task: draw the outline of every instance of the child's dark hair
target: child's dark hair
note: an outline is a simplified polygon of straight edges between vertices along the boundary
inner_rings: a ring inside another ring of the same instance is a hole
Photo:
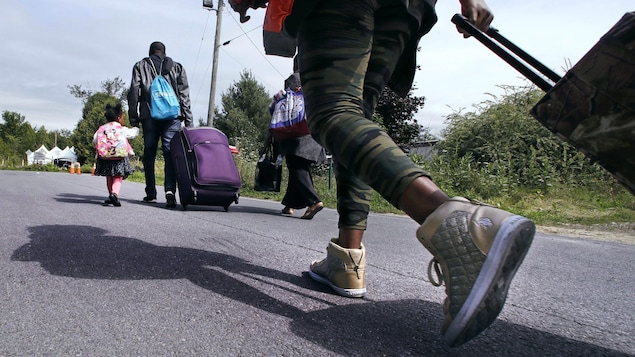
[[[109,104],[106,105],[106,110],[104,114],[104,115],[108,121],[114,121],[123,113],[122,104],[118,103],[114,106],[113,106]]]

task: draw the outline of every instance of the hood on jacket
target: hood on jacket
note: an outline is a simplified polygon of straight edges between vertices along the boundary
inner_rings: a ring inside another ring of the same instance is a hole
[[[157,73],[160,69],[162,75],[167,75],[170,71],[174,65],[174,62],[170,57],[157,55],[152,55],[149,57],[153,64],[156,69]]]

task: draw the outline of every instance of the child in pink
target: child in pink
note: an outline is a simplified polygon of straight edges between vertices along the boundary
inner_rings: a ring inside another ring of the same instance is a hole
[[[120,207],[119,194],[123,180],[133,173],[134,169],[130,162],[129,157],[135,155],[127,139],[138,136],[139,128],[127,128],[123,126],[124,122],[124,114],[121,102],[113,106],[108,104],[104,115],[108,121],[95,132],[93,140],[96,145],[97,154],[95,175],[100,176],[106,176],[106,182],[109,195],[108,199],[103,202],[106,204],[112,204],[116,207]],[[112,147],[107,146],[106,140],[120,144],[116,145],[110,144]]]

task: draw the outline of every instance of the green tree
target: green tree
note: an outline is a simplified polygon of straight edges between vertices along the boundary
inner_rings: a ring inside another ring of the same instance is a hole
[[[4,111],[2,114],[2,118],[4,122],[0,127],[0,138],[5,139],[5,140],[11,137],[22,138],[26,133],[27,127],[30,127],[24,116],[16,112]]]
[[[127,92],[128,90],[125,83],[121,78],[117,76],[113,79],[107,79],[101,82],[101,91],[96,91],[88,89],[84,89],[81,85],[68,85],[69,90],[71,94],[80,99],[85,104],[90,97],[95,94],[99,92],[105,93],[125,103],[126,102]]]
[[[428,131],[414,119],[414,115],[424,106],[425,101],[425,97],[414,97],[412,89],[404,99],[400,97],[386,86],[379,100],[372,119],[384,127],[389,136],[403,149],[407,149],[413,144],[424,136],[429,135]]]
[[[448,125],[442,133],[444,140],[439,144],[439,148],[450,162],[458,162],[462,160],[473,167],[490,174],[492,179],[505,180],[504,186],[521,186],[545,189],[554,181],[573,183],[580,182],[591,176],[597,176],[600,169],[576,149],[561,140],[535,120],[528,112],[544,93],[532,87],[513,87],[505,86],[506,93],[500,98],[495,97],[478,105],[477,111],[465,113],[456,112],[448,116]]]
[[[50,144],[44,144],[48,147],[58,146],[59,148],[63,149],[67,147],[73,147],[74,144],[71,141],[72,131],[67,129],[60,130],[56,130],[51,132],[46,132],[47,137],[46,142]]]
[[[39,145],[37,144],[44,145],[49,149],[54,147],[56,144],[55,140],[50,140],[49,133],[44,126],[39,127],[33,127],[34,133],[33,137],[34,141],[29,147],[35,148]]]
[[[238,81],[233,83],[227,91],[221,94],[222,111],[216,114],[215,127],[225,133],[228,137],[231,144],[240,146],[242,152],[251,152],[259,150],[264,140],[271,118],[268,109],[272,96],[268,94],[263,86],[259,84],[250,72],[246,70],[242,72]]]
[[[0,154],[2,158],[10,161],[15,165],[25,158],[25,152],[30,149],[37,149],[36,144],[36,137],[34,128],[27,122],[24,116],[16,112],[4,111],[2,117],[3,122],[0,126]]]
[[[56,146],[63,149],[67,146],[72,146],[70,138],[72,133],[68,130],[64,130],[48,132],[44,126],[40,127],[34,126],[27,122],[25,117],[15,112],[4,111],[2,115],[3,122],[0,126],[0,156],[5,160],[5,164],[12,165],[20,165],[25,158],[25,154],[27,150],[33,151],[44,145],[46,148],[51,149]]]

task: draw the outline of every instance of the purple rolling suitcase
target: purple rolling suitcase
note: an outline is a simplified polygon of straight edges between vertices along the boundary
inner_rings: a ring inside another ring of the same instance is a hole
[[[191,204],[197,205],[222,206],[226,212],[232,202],[238,203],[240,193],[241,179],[228,144],[227,136],[218,129],[207,127],[183,128],[173,139],[171,143],[171,155],[174,163],[177,179],[180,202],[184,210]]]

